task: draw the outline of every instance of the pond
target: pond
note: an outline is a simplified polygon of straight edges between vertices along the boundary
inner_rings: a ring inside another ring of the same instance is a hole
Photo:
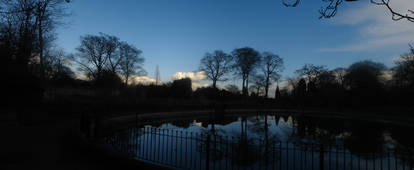
[[[115,150],[126,153],[138,160],[145,161],[162,166],[179,169],[412,169],[414,164],[414,140],[411,136],[414,128],[376,122],[339,118],[333,118],[313,117],[293,114],[258,113],[252,114],[213,115],[196,118],[185,118],[174,120],[152,121],[117,131],[102,140]]]

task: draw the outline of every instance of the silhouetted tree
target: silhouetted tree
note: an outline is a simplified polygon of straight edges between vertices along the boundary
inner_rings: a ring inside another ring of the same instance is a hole
[[[67,54],[61,49],[58,49],[54,50],[48,50],[45,54],[45,60],[44,65],[45,73],[45,78],[46,78],[52,81],[52,83],[56,83],[60,85],[69,84],[74,80],[75,74],[70,68],[70,62],[69,62]]]
[[[106,69],[104,69],[101,73],[100,77],[96,79],[94,79],[94,85],[98,87],[105,88],[110,89],[108,90],[115,89],[116,89],[122,86],[123,82],[121,78],[118,75],[118,74]]]
[[[347,88],[351,90],[352,99],[354,103],[359,104],[364,104],[362,103],[371,104],[380,104],[376,102],[385,101],[382,95],[383,89],[383,85],[380,79],[382,72],[387,68],[383,64],[370,61],[366,60],[367,61],[363,61],[357,62],[351,65],[348,69],[348,73],[345,77],[346,85],[347,83]]]
[[[240,94],[240,90],[239,89],[236,85],[230,85],[232,84],[228,85],[225,87],[226,90],[232,93],[236,94]]]
[[[297,101],[299,101],[300,104],[305,104],[303,103],[306,95],[306,83],[305,79],[301,78],[298,82],[294,90],[294,94]]]
[[[322,105],[328,106],[331,105],[342,105],[343,101],[345,97],[345,90],[341,83],[339,84],[335,75],[335,72],[331,71],[326,71],[328,72],[322,72],[317,78],[315,85],[316,90],[313,91],[317,93],[315,93],[311,94],[312,101],[317,104]]]
[[[44,61],[45,61],[44,53],[47,43],[52,40],[51,36],[54,36],[53,31],[60,22],[63,17],[68,16],[68,14],[66,11],[66,5],[70,1],[58,0],[39,0],[35,2],[35,7],[34,11],[36,19],[37,34],[38,38],[37,38],[39,58],[40,68],[40,74],[42,78],[45,78],[45,65]]]
[[[399,87],[414,87],[414,49],[411,45],[410,47],[410,52],[402,55],[397,59],[395,61],[396,67],[393,69],[395,73],[394,74],[394,79]]]
[[[13,103],[26,106],[25,107],[35,106],[37,107],[42,100],[44,89],[44,81],[41,80],[38,73],[43,77],[44,51],[46,48],[46,42],[50,42],[53,31],[56,27],[58,22],[62,19],[61,15],[65,12],[64,8],[65,4],[64,1],[52,0],[47,1],[29,0],[2,0],[0,3],[0,53],[2,73],[5,73],[6,85],[7,93],[4,95],[11,98],[8,99]],[[41,72],[38,72],[39,68],[39,61],[42,65]],[[19,115],[23,112],[19,107]]]
[[[390,0],[370,0],[371,3],[375,5],[384,6],[392,15],[392,19],[395,21],[405,19],[411,22],[414,22],[414,11],[409,9],[406,13],[402,13],[395,9],[391,7],[390,2]],[[323,0],[321,1],[327,4],[327,5],[320,8],[319,13],[322,15],[318,18],[330,18],[335,16],[337,12],[339,7],[341,6],[344,1],[347,2],[359,1],[357,0]],[[300,2],[300,0],[282,0],[282,2],[285,6],[290,7],[296,7]]]
[[[120,54],[120,59],[119,63],[121,72],[125,79],[125,84],[128,84],[129,77],[133,74],[143,75],[147,73],[145,71],[142,67],[143,61],[144,63],[144,59],[140,56],[142,52],[133,46],[125,42],[122,42],[119,48]]]
[[[331,71],[333,75],[334,75],[337,82],[339,84],[343,87],[344,83],[345,76],[347,73],[346,69],[344,68],[337,68],[335,69],[334,69]]]
[[[135,47],[125,42],[120,42],[117,37],[101,33],[98,35],[87,35],[81,37],[81,45],[77,49],[78,53],[76,57],[72,57],[72,60],[76,62],[80,66],[79,69],[85,72],[88,77],[94,79],[92,80],[97,80],[101,78],[103,73],[107,74],[108,70],[113,73],[110,75],[116,75],[120,74],[125,76],[125,81],[127,85],[129,78],[132,74],[137,74],[141,75],[146,74],[142,68],[142,64],[145,59],[139,56],[142,52]]]
[[[103,43],[104,51],[106,58],[107,61],[106,64],[107,69],[112,72],[115,73],[118,71],[120,63],[121,63],[124,52],[121,51],[122,46],[125,46],[126,43],[124,42],[121,44],[118,37],[110,35],[104,34],[105,33],[100,33]]]
[[[0,45],[1,71],[3,74],[5,89],[3,94],[7,107],[13,106],[17,106],[18,112],[17,118],[20,123],[24,123],[23,120],[28,112],[23,109],[38,105],[42,98],[44,89],[40,80],[29,69],[29,62],[34,59],[36,55],[36,26],[34,14],[34,3],[30,2],[0,1],[1,10],[7,11],[0,14]]]
[[[248,88],[252,89],[250,90],[252,93],[254,97],[254,95],[258,96],[262,96],[264,95],[264,91],[266,86],[265,76],[263,75],[254,75],[253,78],[253,85],[252,85]]]
[[[252,48],[248,47],[243,47],[245,48],[240,48],[233,50],[232,54],[234,58],[234,63],[235,61],[234,67],[236,68],[236,72],[235,73],[242,77],[242,92],[244,96],[248,95],[248,88],[249,76],[255,69],[259,63],[260,61],[260,56],[259,52],[258,52]]]
[[[79,52],[74,60],[77,63],[81,66],[80,69],[85,72],[87,76],[93,79],[99,79],[102,75],[105,70],[105,65],[107,64],[108,58],[105,54],[106,54],[106,41],[104,36],[100,35],[101,36],[91,35],[87,35],[85,36],[81,36],[81,43],[77,50]]]
[[[314,82],[318,76],[322,73],[327,71],[327,68],[324,66],[318,66],[311,64],[305,64],[303,67],[295,71],[295,73],[302,77],[306,77],[308,83]]]
[[[216,88],[216,82],[219,81],[226,81],[227,79],[222,77],[224,77],[229,71],[230,73],[231,67],[232,57],[224,52],[220,50],[217,50],[212,53],[206,53],[200,62],[200,70],[205,72],[205,73],[209,79],[213,81],[213,88]]]
[[[36,51],[36,35],[37,25],[35,12],[36,6],[36,1],[13,1],[10,0],[6,1],[0,1],[0,5],[2,8],[1,18],[2,40],[2,44],[5,51],[1,50],[2,56],[9,58],[9,64],[15,65],[9,68],[15,70],[9,72],[20,72],[20,74],[26,74],[28,70],[28,65],[29,61],[37,55]]]
[[[321,89],[325,88],[330,85],[332,84],[336,84],[337,82],[336,83],[336,78],[334,74],[332,73],[334,72],[328,71],[324,71],[326,72],[321,72],[316,78],[316,88]]]
[[[265,80],[265,95],[266,99],[268,97],[268,93],[269,87],[272,83],[274,81],[278,81],[280,78],[281,77],[279,73],[280,72],[283,70],[283,60],[279,56],[269,52],[265,52],[264,54],[263,52],[262,65],[262,70],[264,74]]]

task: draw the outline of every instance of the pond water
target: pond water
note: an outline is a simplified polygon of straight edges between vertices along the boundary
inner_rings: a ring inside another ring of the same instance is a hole
[[[414,164],[413,152],[414,148],[413,127],[407,127],[375,122],[348,119],[312,117],[295,115],[266,113],[262,114],[214,115],[197,118],[186,118],[175,120],[152,121],[140,126],[129,127],[114,133],[103,140],[114,149],[126,153],[139,160],[178,169],[310,169],[412,169]]]

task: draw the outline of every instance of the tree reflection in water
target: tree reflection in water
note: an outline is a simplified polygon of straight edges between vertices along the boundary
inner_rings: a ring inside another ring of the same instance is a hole
[[[229,163],[233,167],[248,167],[273,166],[278,165],[284,168],[295,166],[295,159],[302,161],[296,164],[307,164],[306,156],[307,152],[315,153],[318,167],[323,168],[328,162],[330,167],[330,159],[332,152],[342,151],[341,158],[353,161],[352,155],[358,159],[375,161],[385,159],[377,156],[392,149],[392,159],[408,164],[413,163],[413,156],[414,140],[407,135],[412,131],[413,127],[404,127],[370,121],[363,121],[351,119],[310,117],[303,115],[284,115],[262,113],[253,115],[237,116],[229,116],[225,114],[212,114],[207,117],[194,119],[184,119],[161,124],[156,122],[156,127],[183,130],[200,133],[199,137],[188,139],[187,133],[184,138],[176,136],[167,136],[166,141],[172,140],[172,144],[164,146],[171,152],[182,149],[181,143],[173,143],[178,140],[187,144],[195,145],[194,152],[198,152],[196,159],[202,162],[203,166],[214,169]],[[151,134],[149,139],[154,139],[158,145],[165,140],[164,133]],[[140,135],[132,136],[119,131],[117,135],[120,141],[128,141],[130,137],[140,138]],[[306,155],[303,163],[302,154]],[[148,140],[148,135],[143,139]],[[347,164],[343,163],[344,169]],[[163,147],[157,149],[162,151]]]

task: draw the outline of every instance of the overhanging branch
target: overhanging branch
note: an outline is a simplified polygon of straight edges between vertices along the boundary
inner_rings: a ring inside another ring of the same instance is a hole
[[[411,22],[414,22],[414,10],[409,9],[405,14],[396,11],[391,7],[390,2],[392,0],[370,0],[371,3],[377,5],[385,6],[388,11],[392,14],[392,20],[397,21],[404,19],[405,19]],[[319,11],[320,15],[321,13],[320,19],[325,18],[330,18],[335,16],[337,12],[340,5],[345,1],[348,2],[357,1],[359,0],[321,0],[326,3],[327,3],[327,6],[322,7]],[[300,0],[282,0],[283,5],[287,7],[296,7],[300,2]]]

